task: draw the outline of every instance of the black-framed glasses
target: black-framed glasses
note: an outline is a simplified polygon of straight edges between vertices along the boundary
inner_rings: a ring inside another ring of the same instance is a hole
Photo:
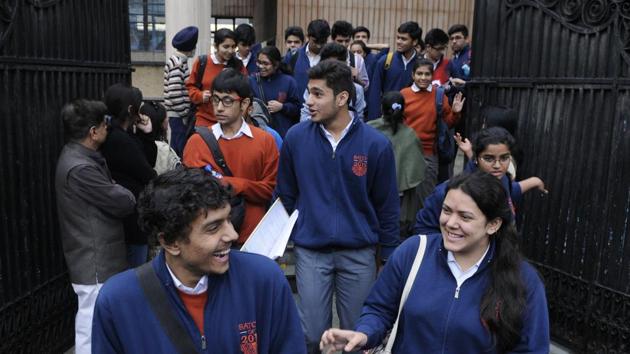
[[[510,162],[511,160],[511,155],[509,154],[505,154],[507,155],[503,155],[496,158],[495,156],[489,155],[485,155],[481,156],[481,160],[488,164],[493,165],[497,162],[499,162],[502,164],[506,164]]]
[[[239,97],[236,98],[229,96],[220,97],[216,95],[212,95],[211,98],[211,102],[213,106],[218,106],[220,101],[222,103],[224,107],[231,107],[236,101],[240,101],[243,99]]]
[[[428,46],[432,49],[439,52],[444,51],[445,51],[447,47],[445,46]]]

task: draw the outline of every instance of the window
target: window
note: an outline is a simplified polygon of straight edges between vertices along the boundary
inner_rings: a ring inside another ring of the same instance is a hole
[[[165,51],[165,0],[129,0],[130,45],[132,51],[161,52]]]
[[[243,23],[252,24],[251,18],[211,18],[211,40],[214,44],[214,34],[218,29],[226,28],[232,30],[236,29],[237,26]]]

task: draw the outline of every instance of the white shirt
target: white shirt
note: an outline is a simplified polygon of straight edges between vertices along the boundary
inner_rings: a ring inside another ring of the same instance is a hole
[[[243,65],[243,66],[247,67],[248,64],[252,56],[252,54],[251,50],[247,56],[248,57],[242,58],[239,53],[239,52],[236,53],[236,57],[242,61]]]
[[[466,280],[474,275],[479,268],[489,249],[489,244],[485,252],[477,262],[471,267],[464,272],[456,261],[454,255],[451,251],[448,251],[447,260],[448,265],[451,272],[456,280],[457,284],[457,289],[455,298],[457,297],[459,288]]]
[[[310,44],[311,43],[307,44],[306,52],[309,62],[310,67],[312,67],[316,65],[320,62],[321,58],[322,57],[318,54],[314,54],[309,50],[310,46]]]
[[[404,65],[404,69],[406,70],[408,64],[415,59],[417,54],[415,50],[414,49],[413,55],[408,59],[406,59],[405,55],[401,53],[401,57]]]
[[[166,267],[177,289],[186,294],[191,295],[198,295],[202,294],[206,292],[208,288],[208,279],[207,275],[202,276],[194,288],[191,288],[183,284],[174,274],[166,262]]]
[[[221,63],[216,56],[216,53],[213,53],[210,55],[212,62],[216,65],[222,64],[225,65],[228,63]]]
[[[335,152],[338,145],[341,141],[347,134],[354,120],[354,119],[351,114],[351,119],[348,125],[343,129],[341,133],[338,141],[335,141],[335,140],[332,134],[328,130],[327,131],[321,123],[320,126],[324,133],[327,139],[330,143],[334,152]]]
[[[230,140],[238,138],[244,135],[253,138],[253,135],[250,128],[248,124],[247,125],[242,118],[242,122],[241,126],[234,136],[228,138],[224,134],[220,124],[216,122],[211,128],[213,134],[218,141],[221,137],[226,140]]]
[[[423,89],[421,88],[414,82],[411,87],[411,89],[415,94]],[[428,92],[432,92],[433,85],[431,84],[430,84],[424,89]]]

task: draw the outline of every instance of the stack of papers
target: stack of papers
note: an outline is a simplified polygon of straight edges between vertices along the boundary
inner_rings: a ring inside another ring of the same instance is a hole
[[[273,204],[256,227],[248,239],[242,247],[241,251],[263,255],[275,260],[283,255],[292,231],[298,217],[298,210],[294,210],[290,217],[279,198]]]

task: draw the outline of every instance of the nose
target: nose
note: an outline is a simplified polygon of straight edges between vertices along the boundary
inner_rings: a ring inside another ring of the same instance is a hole
[[[238,238],[238,234],[235,230],[232,224],[229,220],[226,220],[226,226],[225,231],[222,237],[222,241],[226,243],[230,243],[236,241]]]

